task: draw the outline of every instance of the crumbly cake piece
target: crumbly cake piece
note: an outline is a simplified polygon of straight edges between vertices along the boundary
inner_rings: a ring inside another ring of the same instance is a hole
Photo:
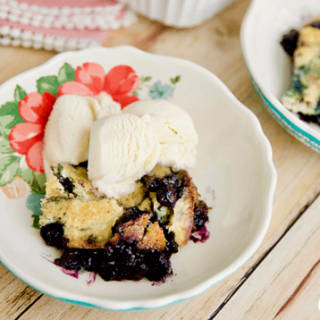
[[[135,207],[140,205],[142,202],[144,200],[146,191],[144,185],[139,181],[137,182],[136,183],[136,187],[134,191],[130,194],[121,196],[118,200],[119,204],[125,208]]]
[[[65,198],[69,199],[76,198],[80,198],[84,200],[94,200],[99,199],[103,197],[96,189],[88,178],[86,168],[79,166],[75,167],[71,165],[67,164],[61,165],[61,164],[56,167],[51,168],[46,186],[46,198]]]
[[[118,203],[115,199],[82,200],[77,198],[75,199],[62,199],[50,200],[45,200],[42,204],[42,208],[43,214],[40,219],[40,225],[46,225],[51,223],[58,222],[63,225],[64,232],[64,236],[68,241],[67,246],[71,248],[103,248],[112,235],[112,228],[118,218],[122,216],[123,212],[123,208]]]
[[[293,57],[293,74],[289,90],[282,96],[282,103],[290,110],[296,113],[310,117],[316,116],[320,114],[320,19],[318,19],[303,27],[300,31],[292,30],[282,38],[281,43],[286,52]]]
[[[198,196],[197,190],[187,172],[182,170],[175,175],[169,167],[157,166],[150,174],[136,184],[136,188],[131,194],[123,196],[119,199],[108,199],[100,195],[95,189],[87,177],[86,169],[82,167],[74,167],[70,165],[60,165],[50,173],[46,189],[46,196],[42,204],[43,215],[40,220],[40,226],[55,222],[59,222],[64,225],[65,237],[69,240],[68,247],[91,248],[103,247],[111,237],[111,230],[115,222],[123,213],[126,208],[136,207],[156,213],[158,221],[168,224],[169,231],[173,231],[178,245],[185,245],[189,240],[193,223],[194,204]],[[173,184],[184,180],[181,196],[174,201],[173,207],[166,198],[167,194],[173,193],[169,189],[173,189]],[[169,181],[167,186],[163,184],[156,189],[148,190],[149,184],[153,181],[161,181]],[[88,243],[88,239],[97,239],[93,242]],[[157,200],[162,197],[162,204]]]
[[[163,230],[160,226],[158,221],[152,221],[151,214],[147,211],[142,211],[135,207],[128,209],[125,213],[113,228],[114,235],[110,241],[112,244],[117,243],[120,239],[131,242],[135,241],[139,249],[147,249],[163,251],[166,246],[166,239]]]
[[[170,218],[169,227],[169,231],[174,232],[175,236],[175,241],[180,245],[185,245],[190,238],[192,230],[194,219],[194,212],[195,206],[198,202],[199,194],[197,189],[186,171],[184,172],[186,179],[186,187],[184,191],[183,196],[177,202],[173,210],[173,213]]]
[[[190,238],[192,228],[193,224],[194,210],[195,204],[199,196],[197,189],[186,171],[179,171],[178,176],[185,181],[184,182],[183,192],[180,198],[175,202],[173,207],[171,208],[158,201],[158,198],[161,197],[161,188],[156,192],[150,192],[150,198],[153,210],[157,215],[158,220],[168,225],[168,230],[174,232],[175,236],[175,240],[180,247],[186,244]],[[170,172],[166,172],[167,173],[161,176],[164,178]],[[172,174],[172,172],[168,175]]]
[[[82,268],[99,273],[104,280],[137,279],[145,277],[151,280],[159,280],[163,279],[172,273],[170,261],[170,256],[177,251],[177,247],[185,245],[192,237],[192,233],[200,231],[207,219],[208,206],[199,206],[199,195],[197,189],[188,173],[184,170],[174,171],[170,167],[156,166],[152,172],[136,182],[136,189],[130,194],[117,199],[105,197],[96,190],[88,179],[85,166],[60,165],[53,169],[48,180],[46,188],[46,196],[42,203],[42,215],[40,220],[41,230],[41,235],[47,244],[64,250],[61,258],[57,259],[56,263],[68,269],[78,269]],[[128,260],[124,258],[127,254]]]

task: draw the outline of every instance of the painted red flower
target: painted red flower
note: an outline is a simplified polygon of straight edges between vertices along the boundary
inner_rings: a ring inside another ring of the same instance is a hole
[[[44,135],[44,130],[56,98],[54,95],[48,92],[44,92],[42,95],[36,92],[34,92],[29,94],[19,102],[18,111],[22,119],[27,122],[16,124],[9,133],[9,140],[11,148],[18,153],[26,156],[26,162],[30,169],[41,172],[44,172],[42,153],[43,144],[42,142]]]
[[[106,75],[103,68],[101,65],[94,63],[84,63],[83,65],[76,67],[75,76],[76,81],[69,81],[62,84],[58,90],[58,95],[73,94],[85,96],[93,96],[103,92],[105,92],[112,96],[113,100],[121,104],[122,109],[123,108],[132,103],[139,100],[137,97],[132,95],[138,86],[139,82],[139,78],[134,69],[127,65],[121,65],[113,67]]]

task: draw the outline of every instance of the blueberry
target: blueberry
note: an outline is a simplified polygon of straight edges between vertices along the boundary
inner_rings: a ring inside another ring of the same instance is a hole
[[[158,191],[156,195],[157,199],[157,200],[160,204],[169,208],[173,208],[174,207],[176,202],[178,199],[178,195],[176,191],[172,190],[170,190],[162,189]]]
[[[310,26],[316,28],[320,29],[320,22],[319,21],[315,21],[311,23]]]
[[[151,180],[149,184],[148,189],[150,192],[154,192],[158,190],[160,188],[161,184],[161,180],[158,178],[154,178],[156,179]]]
[[[170,176],[166,176],[162,181],[163,184],[168,187],[178,188],[181,184],[181,183],[177,176],[175,175],[168,175]]]
[[[288,55],[292,57],[297,46],[298,39],[299,35],[299,33],[297,30],[293,29],[290,31],[282,37],[282,39],[280,43],[281,45]]]
[[[63,247],[64,231],[63,226],[61,223],[55,222],[54,223],[50,223],[45,225],[41,227],[40,232],[41,237],[43,238],[47,245],[52,246],[59,248]]]
[[[163,229],[165,234],[166,240],[166,249],[165,247],[166,252],[170,254],[179,252],[178,251],[178,245],[175,241],[175,236],[174,232],[168,232],[166,228]]]
[[[70,193],[74,192],[73,191],[74,186],[71,180],[67,177],[60,176],[58,180],[59,180],[59,182],[63,187],[66,192]]]
[[[178,199],[180,199],[183,195],[185,184],[183,177],[181,178],[174,174],[172,174],[163,178],[161,181],[160,187],[158,188],[156,196],[158,201],[160,204],[169,208],[173,208],[175,205]]]
[[[88,168],[88,161],[85,161],[80,163],[79,162],[78,166],[86,169]]]

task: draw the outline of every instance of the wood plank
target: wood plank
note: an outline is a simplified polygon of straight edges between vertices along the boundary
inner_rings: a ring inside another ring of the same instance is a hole
[[[23,48],[5,47],[0,47],[0,83],[20,73],[29,69],[37,66],[43,63],[55,55],[55,53],[42,50],[35,50]]]
[[[229,319],[244,319],[248,320],[261,319],[299,319],[303,320],[312,319],[320,319],[320,311],[318,307],[320,296],[320,262],[319,258],[320,246],[320,196],[316,201],[303,215],[266,259],[263,263],[244,284],[229,302],[215,318],[216,320]]]
[[[320,319],[320,305],[320,271],[319,260],[310,270],[306,275],[299,285],[286,302],[277,312],[276,319],[282,320],[289,319],[307,319],[305,320]]]
[[[0,264],[0,319],[13,319],[17,317],[20,313],[40,296],[40,294],[31,288],[27,286],[22,282],[16,278],[10,273]]]
[[[119,46],[124,45],[131,45],[136,47],[140,49],[148,51],[149,47],[154,43],[161,34],[163,32],[169,28],[157,22],[155,22],[141,16],[139,16],[138,22],[128,27],[124,27],[119,29],[112,32],[104,42],[103,45],[107,47]]]

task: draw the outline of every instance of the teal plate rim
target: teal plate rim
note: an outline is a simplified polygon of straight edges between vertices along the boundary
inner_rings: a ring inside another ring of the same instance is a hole
[[[291,134],[303,143],[314,150],[320,153],[320,140],[315,137],[309,133],[302,129],[290,120],[274,105],[270,101],[263,92],[254,79],[248,68],[247,68],[251,81],[258,94],[271,114],[280,124],[283,127]]]

